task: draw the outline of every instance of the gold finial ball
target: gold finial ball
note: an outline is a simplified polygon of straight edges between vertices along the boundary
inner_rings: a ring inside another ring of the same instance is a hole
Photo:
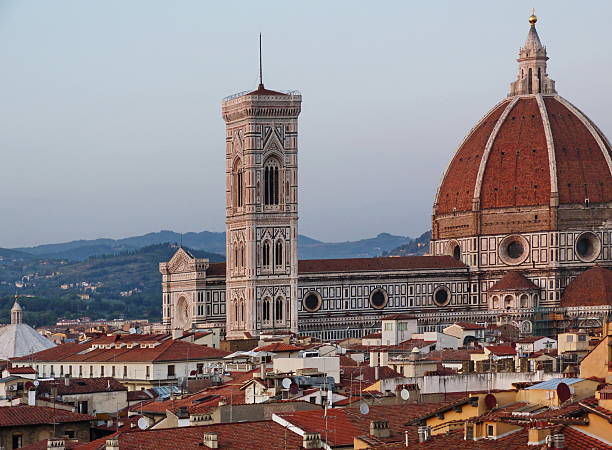
[[[534,26],[537,21],[537,16],[534,14],[532,14],[529,18],[529,23]]]

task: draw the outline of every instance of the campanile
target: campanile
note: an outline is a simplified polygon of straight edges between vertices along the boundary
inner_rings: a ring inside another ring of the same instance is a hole
[[[236,94],[225,99],[222,104],[222,115],[226,125],[226,328],[228,340],[260,336],[264,332],[280,333],[297,331],[297,220],[297,154],[298,118],[301,108],[301,94],[294,92],[282,92],[267,90],[261,82],[255,91]]]

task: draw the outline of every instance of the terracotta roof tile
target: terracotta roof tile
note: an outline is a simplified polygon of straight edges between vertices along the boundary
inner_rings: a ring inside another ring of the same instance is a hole
[[[216,433],[218,438],[218,449],[262,449],[279,450],[291,448],[302,448],[302,436],[287,430],[272,421],[260,421],[258,422],[244,422],[185,427],[143,431],[135,430],[118,434],[119,448],[123,450],[170,450],[194,448],[207,448],[202,445],[204,433]]]
[[[29,425],[61,423],[90,421],[94,419],[91,416],[60,409],[55,409],[51,407],[35,406],[20,405],[18,406],[10,406],[0,407],[0,427],[22,426]]]
[[[519,272],[513,271],[509,271],[488,290],[488,292],[502,291],[525,290],[538,290],[541,289],[531,281],[524,276]]]
[[[600,266],[594,266],[587,270],[571,281],[562,294],[560,306],[563,307],[588,306],[606,305],[608,306],[612,305],[612,270],[607,269]]]

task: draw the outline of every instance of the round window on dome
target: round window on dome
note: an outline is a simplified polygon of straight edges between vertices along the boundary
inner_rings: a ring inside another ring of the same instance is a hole
[[[432,295],[434,303],[438,306],[445,306],[449,304],[451,299],[451,293],[449,289],[445,286],[438,286],[434,291]]]
[[[310,312],[314,312],[318,311],[321,307],[322,303],[322,299],[320,295],[317,291],[308,291],[303,298],[303,306],[306,311]]]
[[[519,235],[510,235],[503,239],[499,247],[499,255],[501,260],[508,265],[515,265],[520,264],[526,260],[529,254],[529,245],[527,240],[523,237]]]
[[[601,242],[598,236],[591,232],[585,232],[580,235],[577,239],[575,245],[575,252],[579,259],[585,262],[591,262],[597,259],[600,253],[601,249]]]
[[[370,303],[373,308],[379,309],[383,309],[386,305],[388,301],[388,293],[383,289],[379,288],[372,291],[370,295]]]

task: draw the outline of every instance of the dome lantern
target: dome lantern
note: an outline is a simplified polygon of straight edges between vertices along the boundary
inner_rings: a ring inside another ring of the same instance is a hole
[[[529,19],[530,27],[527,38],[524,45],[519,51],[519,57],[517,61],[519,65],[517,80],[511,83],[510,88],[509,96],[536,94],[556,94],[555,85],[555,81],[550,78],[547,73],[547,62],[548,60],[546,47],[542,45],[535,25],[538,19],[533,12]]]

